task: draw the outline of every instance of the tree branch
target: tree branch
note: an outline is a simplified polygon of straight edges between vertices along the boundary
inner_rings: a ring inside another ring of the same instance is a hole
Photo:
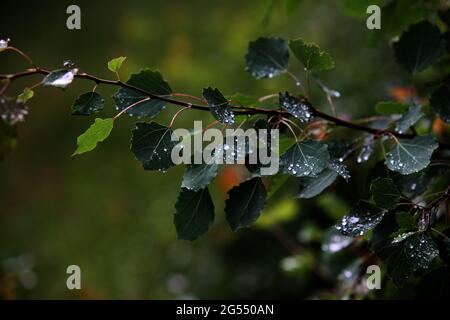
[[[136,91],[153,99],[191,109],[211,112],[208,106],[200,105],[178,100],[167,96],[156,95],[142,89],[118,80],[103,79],[87,73],[79,72],[74,78],[86,79],[94,82],[97,84],[103,84],[121,87]],[[373,134],[377,138],[386,134],[399,138],[410,139],[415,137],[415,134],[410,134],[400,133],[390,130],[380,130],[341,119],[325,113],[321,111],[309,104],[312,112],[315,117],[321,118],[331,122],[338,126],[344,127]],[[287,118],[291,116],[288,112],[280,109],[276,110],[253,107],[245,107],[231,106],[234,113],[244,115],[250,115],[263,114]],[[51,71],[38,67],[34,67],[21,72],[12,74],[0,74],[0,79],[6,80],[10,83],[17,79],[38,74],[44,75],[48,75]],[[439,142],[440,146],[444,148],[450,148],[450,143]]]

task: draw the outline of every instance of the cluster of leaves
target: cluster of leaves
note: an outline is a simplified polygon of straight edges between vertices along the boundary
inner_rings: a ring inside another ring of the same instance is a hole
[[[280,142],[280,172],[274,176],[262,176],[259,165],[246,164],[249,178],[229,191],[225,207],[226,218],[233,231],[251,226],[259,217],[265,205],[283,184],[293,181],[298,185],[297,199],[308,199],[317,196],[334,183],[339,176],[348,181],[351,176],[346,165],[356,153],[356,162],[361,163],[381,154],[382,158],[373,170],[369,198],[358,202],[329,232],[335,236],[324,238],[323,248],[333,248],[333,252],[339,251],[362,239],[388,267],[389,274],[396,285],[402,286],[417,274],[435,266],[429,277],[436,277],[447,270],[450,259],[450,233],[443,221],[448,212],[449,180],[448,155],[431,132],[431,119],[450,123],[450,88],[447,76],[433,87],[428,99],[413,97],[406,102],[384,101],[374,106],[379,115],[357,139],[335,140],[332,134],[315,137],[311,129],[319,116],[306,89],[301,95],[280,91],[269,111],[257,116],[258,110],[265,103],[255,98],[238,94],[226,96],[216,88],[204,88],[202,94],[203,106],[220,124],[261,128],[287,128]],[[294,78],[298,89],[303,88],[302,83],[288,68],[291,54],[304,66],[304,77],[314,79],[330,100],[340,95],[327,87],[318,78],[318,73],[333,69],[335,63],[331,55],[315,44],[299,39],[288,41],[275,37],[264,37],[250,43],[245,58],[246,70],[257,79],[271,78],[285,74]],[[155,118],[172,100],[172,88],[158,71],[144,69],[134,74],[120,87],[113,97],[118,114],[115,118],[97,119],[78,139],[74,156],[90,151],[109,136],[116,118],[123,114],[139,118]],[[220,170],[220,165],[213,163],[186,165],[177,202],[174,221],[179,239],[193,240],[207,232],[214,222],[215,208],[208,186]],[[438,65],[448,53],[446,35],[434,24],[425,20],[408,27],[393,45],[394,56],[400,65],[413,76]],[[151,120],[137,122],[131,138],[131,151],[145,170],[165,171],[174,166],[170,154],[176,143],[172,139],[172,123],[167,126]],[[24,103],[33,96],[33,91],[27,87],[17,99],[0,98],[1,125],[13,136],[16,123],[22,120],[26,112]],[[103,109],[104,101],[99,93],[91,91],[80,95],[73,104],[73,116],[91,116]],[[42,85],[65,88],[80,74],[74,64],[67,61],[62,69],[51,71],[42,81]],[[125,56],[110,60],[107,67],[118,76]],[[186,109],[192,107],[192,102],[182,102]],[[299,136],[291,125],[300,130]],[[228,146],[224,142],[222,149],[227,150]],[[238,111],[246,111],[243,118]]]

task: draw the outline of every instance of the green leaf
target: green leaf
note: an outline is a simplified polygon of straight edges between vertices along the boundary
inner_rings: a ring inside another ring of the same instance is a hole
[[[314,197],[318,195],[335,181],[338,175],[334,170],[329,169],[325,169],[316,177],[306,177],[300,178],[300,190],[296,197],[308,199]]]
[[[250,72],[255,77],[258,79],[265,78],[271,78],[279,75],[287,71],[289,58],[289,52],[287,42],[283,39],[274,37],[268,38],[263,37],[249,43],[249,47],[248,52],[245,57],[246,63],[246,70]]]
[[[280,166],[284,173],[285,172],[298,177],[315,176],[325,169],[330,159],[328,151],[328,146],[324,143],[317,141],[311,141],[301,142],[295,144],[286,151],[280,158]]]
[[[400,212],[396,213],[396,221],[401,230],[411,230],[416,228],[416,224],[414,218],[410,213],[406,212]]]
[[[116,73],[118,72],[121,67],[123,63],[126,59],[127,58],[122,56],[113,59],[108,62],[108,69],[113,72]]]
[[[265,204],[267,197],[266,190],[261,178],[257,177],[242,183],[238,186],[233,188],[228,192],[229,198],[226,202],[225,212],[227,220],[232,230],[235,231],[239,229],[248,227],[257,220]]]
[[[61,88],[66,88],[73,81],[74,77],[78,71],[78,69],[60,69],[50,72],[42,81],[43,85],[46,86],[51,86]]]
[[[383,102],[379,102],[375,105],[375,109],[377,113],[384,115],[401,114],[405,113],[408,109],[408,105],[403,103],[388,101],[381,101]]]
[[[397,123],[395,130],[396,132],[400,133],[404,133],[412,126],[424,115],[422,111],[422,107],[419,105],[414,105],[416,106],[411,106],[407,112],[401,117]]]
[[[20,122],[24,121],[25,117],[28,113],[28,108],[24,105],[22,103],[18,103],[16,100],[9,97],[0,97],[0,120],[8,126],[12,126]]]
[[[94,123],[81,135],[77,139],[77,148],[73,154],[76,155],[84,153],[92,150],[96,147],[98,143],[104,141],[109,135],[113,127],[114,120],[111,118],[104,119],[96,118]]]
[[[294,40],[289,40],[289,47],[292,51],[296,57],[304,66],[307,69],[314,72],[333,69],[335,64],[330,54],[320,49],[320,47],[314,43],[310,42],[310,43],[305,42],[301,39]]]
[[[234,118],[235,116],[230,107],[229,102],[222,94],[217,88],[214,89],[210,87],[203,89],[203,97],[207,102],[211,112],[214,117],[220,122],[224,124],[233,124],[235,120]]]
[[[336,226],[336,229],[340,231],[344,235],[354,237],[361,236],[367,232],[375,227],[382,219],[386,211],[385,210],[374,205],[369,202],[361,200],[351,208],[349,213],[345,216],[342,219]]]
[[[388,265],[388,271],[395,284],[400,287],[407,281],[415,270],[430,268],[429,267],[431,263],[437,256],[439,252],[435,243],[426,233],[409,232],[400,235],[392,240],[391,244],[383,248],[378,252],[378,256]]]
[[[208,231],[214,220],[214,206],[208,189],[206,188],[197,191],[193,191],[183,188],[182,188],[176,203],[176,212],[174,216],[174,223],[176,227],[178,238],[191,241],[196,239]]]
[[[376,205],[381,208],[386,209],[394,209],[399,200],[401,195],[400,194],[392,179],[382,178],[381,177],[371,182],[370,190],[372,194],[372,198]]]
[[[72,115],[81,115],[86,116],[91,115],[98,112],[103,108],[104,104],[104,100],[98,93],[94,92],[87,92],[82,94],[77,98],[72,107]]]
[[[406,175],[419,171],[425,168],[429,165],[433,151],[438,148],[438,144],[430,134],[425,136],[417,136],[412,139],[396,139],[396,145],[387,155],[385,163],[390,170]]]
[[[17,102],[24,104],[30,99],[34,96],[34,91],[31,89],[27,87],[23,89],[23,91],[17,98]]]
[[[155,122],[148,123],[142,122],[138,122],[135,129],[132,131],[131,150],[135,156],[142,164],[145,170],[153,170],[164,171],[174,165],[171,159],[171,154],[173,147],[178,143],[171,140],[172,130]]]
[[[169,85],[158,71],[152,71],[149,69],[144,69],[137,73],[132,74],[130,79],[126,83],[130,85],[152,94],[163,96],[171,96],[172,91]],[[121,88],[112,96],[116,104],[116,108],[120,111],[148,97],[145,93],[126,88]],[[131,116],[142,117],[146,116],[155,117],[163,107],[167,104],[163,101],[153,99],[144,101],[137,104],[125,112]]]
[[[431,94],[430,101],[431,110],[435,113],[439,115],[444,122],[450,123],[450,89],[447,85],[442,85],[436,90]]]
[[[312,119],[313,115],[309,105],[301,100],[291,95],[287,92],[283,93],[279,92],[279,102],[280,106],[302,122],[308,122]]]
[[[424,21],[410,26],[408,30],[403,33],[398,41],[393,44],[394,51],[397,62],[409,71],[414,74],[424,70],[439,61],[441,57],[445,52],[445,41],[438,28],[427,21]]]
[[[218,170],[218,164],[214,162],[212,164],[208,164],[204,163],[200,164],[190,164],[186,166],[186,169],[184,174],[182,183],[182,187],[190,190],[197,191],[206,187],[214,178],[217,174]]]

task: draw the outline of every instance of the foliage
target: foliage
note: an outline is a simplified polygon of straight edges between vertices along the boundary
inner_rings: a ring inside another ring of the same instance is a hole
[[[347,181],[358,172],[352,157],[356,152],[365,154],[355,162],[361,163],[373,159],[378,163],[370,173],[370,187],[337,223],[324,235],[322,246],[324,252],[335,254],[348,249],[353,243],[364,243],[360,249],[366,252],[347,267],[356,270],[369,263],[373,252],[387,267],[388,275],[399,288],[425,274],[417,287],[421,288],[427,278],[438,278],[444,274],[450,260],[448,247],[449,239],[444,220],[448,214],[448,200],[450,192],[450,173],[448,169],[449,147],[442,132],[433,130],[433,123],[440,121],[449,122],[449,92],[448,77],[436,79],[438,85],[405,101],[381,101],[374,107],[383,122],[382,129],[373,119],[366,125],[326,113],[316,106],[310,93],[310,78],[319,87],[333,107],[333,99],[339,96],[335,91],[325,86],[316,73],[333,69],[335,62],[331,55],[317,45],[301,39],[287,41],[278,37],[262,37],[250,42],[245,57],[246,70],[258,80],[285,75],[294,78],[295,92],[282,89],[269,100],[240,94],[224,95],[219,89],[209,86],[203,89],[201,97],[186,95],[179,99],[161,73],[147,68],[132,74],[128,81],[105,80],[81,72],[70,64],[50,72],[35,66],[25,73],[3,76],[5,92],[11,82],[17,78],[37,74],[44,74],[41,85],[65,89],[77,78],[93,80],[96,85],[111,85],[119,87],[113,98],[118,112],[114,118],[95,119],[93,124],[78,138],[75,156],[92,150],[109,136],[116,119],[123,115],[152,119],[158,116],[167,105],[208,112],[222,125],[234,126],[280,128],[287,145],[280,150],[280,173],[265,178],[247,164],[243,166],[248,177],[229,190],[224,212],[231,231],[251,227],[272,200],[282,202],[274,195],[287,184],[296,184],[297,192],[292,197],[307,199],[315,198],[339,180]],[[221,169],[217,164],[186,165],[178,198],[175,205],[174,222],[179,239],[194,240],[208,232],[215,220],[215,205],[208,186]],[[409,25],[393,44],[393,57],[413,78],[426,70],[437,68],[448,56],[444,34],[436,22],[425,20]],[[177,113],[167,126],[152,120],[137,122],[131,134],[131,151],[145,170],[166,171],[175,165],[169,156],[176,142],[171,140],[173,121],[181,113]],[[35,94],[28,86],[16,99],[2,96],[0,101],[2,157],[18,123],[22,122],[27,112],[25,105]],[[72,115],[90,116],[103,110],[104,100],[100,94],[93,90],[82,94],[74,101]],[[126,57],[120,57],[107,62],[108,69],[117,74]],[[291,54],[305,67],[304,73],[292,70],[289,65]],[[346,7],[356,15],[357,9],[351,6],[352,1],[345,1]],[[340,127],[360,135],[341,134]],[[359,275],[351,281],[360,281],[364,278]],[[245,120],[238,119],[242,114]]]

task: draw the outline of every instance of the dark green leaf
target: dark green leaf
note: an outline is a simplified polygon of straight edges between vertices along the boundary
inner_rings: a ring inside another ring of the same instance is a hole
[[[360,201],[351,208],[349,213],[345,216],[342,219],[336,226],[336,229],[340,231],[343,235],[355,237],[357,236],[361,236],[368,231],[374,228],[382,219],[386,211],[366,201]]]
[[[271,78],[286,72],[288,66],[289,54],[288,46],[285,40],[278,38],[265,38],[263,37],[249,43],[249,47],[248,52],[245,57],[246,63],[246,70],[250,72],[255,77],[258,79],[263,78]]]
[[[208,164],[204,163],[200,164],[190,164],[186,166],[186,169],[184,174],[182,183],[182,187],[190,190],[197,191],[206,187],[214,178],[217,174],[218,170],[218,164],[214,162],[212,164]]]
[[[136,157],[142,164],[145,170],[155,170],[164,171],[174,165],[171,159],[171,153],[173,148],[177,142],[171,140],[172,130],[155,122],[148,123],[142,122],[138,122],[135,129],[132,131],[131,148],[132,151]]]
[[[296,197],[300,198],[304,198],[308,199],[314,197],[319,194],[329,186],[335,181],[338,175],[334,170],[329,169],[325,169],[316,177],[306,177],[300,178],[300,190]]]
[[[76,155],[84,153],[92,150],[96,147],[98,143],[104,141],[109,135],[113,127],[114,120],[111,118],[104,119],[96,118],[94,123],[81,135],[77,139],[77,148],[73,154]]]
[[[312,176],[316,176],[326,168],[330,159],[327,144],[317,141],[306,141],[297,143],[287,150],[280,158],[280,163],[281,169],[285,172],[298,177]]]
[[[72,107],[72,115],[82,115],[87,116],[96,113],[103,108],[104,102],[102,98],[98,93],[94,92],[86,92],[79,96],[74,103]]]
[[[320,49],[320,47],[314,43],[307,43],[301,39],[289,40],[289,47],[292,51],[296,57],[304,66],[307,69],[314,72],[325,70],[333,69],[335,64],[330,54]]]
[[[211,112],[214,117],[220,122],[224,124],[234,124],[234,114],[232,111],[228,101],[217,88],[214,89],[210,87],[203,89],[203,97],[207,102]]]
[[[399,201],[401,195],[400,194],[392,179],[384,178],[378,178],[372,182],[370,188],[371,194],[372,192],[372,197],[376,205],[381,208],[388,209],[393,209]]]
[[[432,111],[439,115],[445,122],[450,123],[450,89],[447,85],[443,85],[433,92],[430,98],[430,104]]]
[[[417,73],[438,62],[441,57],[445,52],[445,41],[438,28],[427,21],[425,21],[409,26],[409,29],[402,34],[398,42],[394,43],[393,47],[397,61],[400,64],[413,74]]]
[[[134,106],[125,112],[132,116],[142,117],[145,116],[155,117],[166,104],[164,101],[154,99],[152,100],[146,100],[140,103],[138,102],[148,97],[145,93],[126,88],[120,88],[113,96],[117,110],[121,111],[133,104],[138,103]],[[130,85],[152,94],[163,96],[171,96],[172,91],[169,85],[158,71],[152,71],[149,69],[143,69],[138,73],[132,74],[130,79],[126,83]]]
[[[430,159],[434,150],[437,149],[438,145],[435,140],[430,134],[425,136],[418,136],[412,139],[400,139],[396,140],[396,146],[387,154],[387,158],[385,162],[388,168],[393,171],[406,175],[419,171],[427,167],[430,162]]]
[[[256,221],[260,214],[265,204],[267,197],[267,192],[261,178],[257,177],[242,183],[238,186],[233,188],[228,192],[229,198],[226,202],[225,213],[230,226],[233,231],[243,228],[249,227],[252,223]]]
[[[404,133],[412,126],[424,115],[422,111],[422,107],[419,105],[414,105],[416,106],[411,106],[407,112],[401,117],[397,123],[395,130],[396,132],[400,133]]]
[[[398,212],[400,213],[396,213],[396,222],[400,229],[405,230],[409,230],[414,229],[416,228],[416,224],[414,218],[410,213],[406,212]]]
[[[78,71],[78,69],[60,69],[50,72],[42,81],[43,85],[46,86],[51,86],[61,88],[66,88],[73,80],[75,75]]]
[[[302,122],[307,122],[311,120],[313,116],[312,112],[308,104],[295,97],[291,96],[288,92],[283,93],[279,92],[279,102],[280,106]]]
[[[346,165],[339,160],[337,159],[332,159],[328,164],[328,168],[335,172],[347,181],[351,178],[350,174]]]
[[[400,287],[409,279],[413,272],[419,269],[425,269],[429,267],[431,263],[438,254],[437,246],[429,236],[423,233],[411,232],[403,233],[392,240],[391,244],[380,250],[378,254],[383,261],[388,265],[388,271],[395,284]]]
[[[403,103],[388,101],[381,101],[383,102],[379,102],[375,105],[375,109],[377,113],[384,115],[401,114],[405,113],[408,109],[408,105]]]
[[[174,216],[174,221],[179,239],[190,240],[194,240],[208,231],[214,220],[214,206],[208,189],[206,188],[197,191],[193,191],[183,188],[182,188],[176,203],[176,212]]]

